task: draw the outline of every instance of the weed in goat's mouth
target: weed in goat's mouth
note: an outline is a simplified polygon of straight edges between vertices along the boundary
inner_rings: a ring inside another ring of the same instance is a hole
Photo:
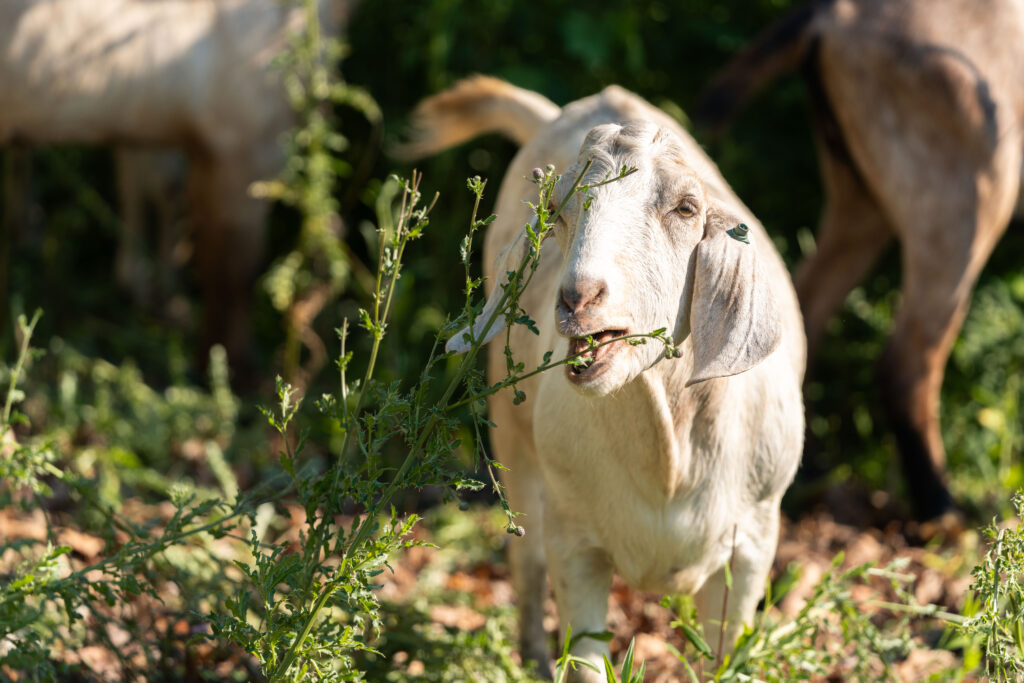
[[[579,354],[575,362],[570,364],[568,370],[571,377],[581,377],[620,345],[616,343],[607,343],[626,334],[626,330],[605,330],[591,335],[571,337],[569,339],[569,356],[575,356]]]

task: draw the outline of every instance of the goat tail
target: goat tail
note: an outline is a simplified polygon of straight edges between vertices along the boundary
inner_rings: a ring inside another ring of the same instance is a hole
[[[530,140],[539,128],[559,115],[560,108],[542,95],[512,85],[494,77],[475,75],[459,81],[452,88],[427,98],[418,104],[411,117],[410,141],[395,147],[391,155],[404,160],[414,160],[432,155],[486,133],[501,133],[521,145]]]
[[[695,124],[715,136],[720,134],[726,129],[749,99],[761,89],[782,75],[796,69],[808,54],[818,29],[816,19],[835,0],[811,0],[788,14],[765,30],[714,77],[710,85],[703,90],[691,112],[691,117]]]

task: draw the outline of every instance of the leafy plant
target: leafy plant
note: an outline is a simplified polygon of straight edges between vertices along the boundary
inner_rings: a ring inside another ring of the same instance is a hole
[[[318,0],[290,0],[302,6],[305,20],[303,30],[292,37],[288,48],[277,61],[289,99],[301,122],[288,136],[289,161],[280,179],[255,184],[255,195],[276,199],[297,209],[302,220],[297,246],[278,259],[265,276],[265,286],[274,307],[284,315],[286,326],[283,362],[285,376],[303,386],[328,362],[328,351],[313,326],[314,319],[343,291],[353,266],[353,260],[343,237],[335,192],[339,180],[352,174],[352,166],[341,156],[350,143],[332,121],[332,107],[343,105],[359,111],[376,128],[381,122],[381,111],[367,91],[344,81],[335,67],[345,52],[337,36],[324,36],[318,15]],[[310,353],[304,364],[301,357],[303,347]]]
[[[806,603],[792,620],[785,623],[772,623],[766,608],[755,626],[744,631],[733,652],[722,658],[713,674],[713,681],[742,680],[742,674],[757,674],[759,678],[770,681],[809,680],[815,675],[827,675],[844,660],[854,662],[852,669],[843,672],[848,680],[875,680],[892,677],[891,663],[906,654],[912,645],[907,619],[888,624],[884,632],[871,620],[872,612],[864,609],[863,601],[853,597],[852,586],[868,584],[871,578],[883,578],[905,600],[913,600],[905,589],[914,576],[900,573],[902,563],[898,562],[881,569],[866,564],[844,571],[838,571],[844,556],[839,554]],[[765,601],[770,606],[775,602],[769,594]]]
[[[991,681],[1017,681],[1024,675],[1024,567],[1024,533],[1021,529],[1019,520],[1024,518],[1024,493],[1018,492],[1011,500],[1019,521],[1015,527],[998,525],[994,519],[983,531],[991,543],[981,562],[972,569],[972,597],[965,608],[966,619],[955,622],[955,631],[966,641],[968,663],[983,661],[985,674]]]
[[[13,436],[12,424],[28,425],[27,417],[13,408],[24,395],[18,387],[30,358],[38,357],[29,344],[40,316],[38,312],[31,321],[19,320],[21,343],[18,359],[8,373],[7,399],[0,426],[4,447],[0,463],[0,502],[18,502],[23,510],[49,511],[57,484],[81,496],[106,525],[107,538],[102,542],[111,551],[104,559],[75,569],[71,563],[72,546],[61,540],[67,537],[60,525],[47,516],[43,539],[4,540],[0,545],[5,573],[0,575],[0,672],[29,672],[38,680],[54,680],[59,670],[69,668],[66,662],[59,667],[51,660],[54,650],[100,644],[116,655],[123,673],[140,671],[135,653],[112,645],[110,638],[111,629],[134,632],[130,605],[142,594],[159,601],[170,572],[181,586],[196,587],[192,570],[169,563],[164,553],[173,547],[188,547],[193,553],[192,569],[201,555],[216,568],[220,565],[209,541],[230,532],[232,525],[222,514],[228,507],[217,499],[198,500],[184,489],[171,490],[172,513],[160,523],[132,521],[99,499],[92,482],[76,473],[54,467],[57,454],[53,442],[28,440],[23,446]],[[71,668],[87,672],[90,666],[81,662]]]
[[[348,375],[353,356],[347,349],[349,334],[347,324],[340,328],[339,393],[320,396],[317,409],[334,420],[344,439],[333,463],[320,473],[302,458],[306,443],[302,433],[293,444],[288,430],[301,405],[294,388],[279,379],[277,410],[263,412],[285,445],[280,460],[307,518],[299,553],[270,543],[253,533],[249,541],[251,561],[239,564],[249,581],[228,603],[229,613],[214,621],[214,635],[229,638],[258,658],[270,680],[358,678],[352,654],[372,649],[366,636],[381,629],[372,582],[393,552],[411,543],[404,539],[419,517],[398,514],[391,505],[398,491],[440,485],[452,497],[484,486],[451,467],[460,442],[450,436],[459,428],[458,412],[466,406],[481,406],[487,395],[515,386],[525,378],[575,360],[546,360],[540,367],[528,370],[508,353],[510,376],[488,387],[474,361],[488,329],[501,317],[510,325],[534,325],[517,303],[536,270],[542,244],[559,213],[546,208],[558,176],[551,169],[535,178],[539,188],[536,223],[527,227],[532,247],[506,283],[498,305],[480,327],[472,326],[478,307],[467,302],[460,322],[480,330],[435,404],[427,402],[434,367],[447,355],[436,351],[424,363],[420,379],[404,392],[398,384],[377,384],[374,374],[408,245],[423,236],[433,204],[422,205],[419,174],[408,181],[394,180],[401,189],[395,221],[383,220],[378,230],[379,255],[371,307],[360,310],[360,326],[372,339],[363,379],[350,383]],[[394,472],[382,457],[382,448],[393,439],[403,443],[408,453]],[[468,264],[472,232],[494,219],[477,220],[475,214],[463,250],[463,261]],[[523,534],[505,500],[509,533]],[[490,470],[493,486],[502,495],[493,471],[499,465],[478,451]],[[478,201],[486,184],[476,177],[468,183]],[[467,298],[481,283],[467,275]],[[580,183],[581,174],[568,196],[591,189]],[[355,511],[347,528],[340,520]],[[629,172],[625,170],[606,181],[611,183]]]

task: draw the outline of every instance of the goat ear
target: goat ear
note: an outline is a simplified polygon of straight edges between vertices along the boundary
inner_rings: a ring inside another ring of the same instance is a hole
[[[516,236],[499,254],[496,261],[497,280],[482,310],[474,319],[472,329],[468,327],[462,328],[446,342],[446,351],[460,354],[469,350],[476,339],[481,344],[489,342],[506,328],[505,316],[501,315],[497,317],[482,339],[477,339],[482,334],[488,320],[498,307],[504,292],[504,285],[509,283],[508,273],[517,270],[530,249],[530,240],[524,228]]]
[[[705,380],[739,374],[754,367],[774,351],[781,341],[782,331],[778,316],[778,308],[767,274],[759,257],[757,240],[768,239],[761,228],[747,228],[717,205],[708,208],[704,237],[696,248],[693,291],[690,313],[691,338],[694,351],[694,368],[688,386]]]

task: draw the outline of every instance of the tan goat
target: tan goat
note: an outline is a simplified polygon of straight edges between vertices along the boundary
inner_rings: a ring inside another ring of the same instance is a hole
[[[485,132],[502,131],[524,144],[504,178],[483,253],[492,297],[477,320],[485,321],[503,292],[497,285],[527,252],[528,199],[536,200],[536,187],[525,180],[533,168],[551,163],[564,172],[551,200],[563,210],[520,305],[536,321],[539,335],[519,325],[509,333],[515,359],[535,368],[549,351],[557,358],[585,351],[587,335],[602,343],[626,334],[665,328],[679,346],[681,357],[666,358],[661,343],[634,346],[620,340],[584,354],[585,366],[535,376],[520,385],[528,399],[517,407],[508,389],[490,400],[492,449],[508,470],[503,476],[512,508],[524,513],[525,536],[510,541],[511,567],[519,601],[522,654],[546,667],[548,655],[542,622],[546,558],[564,631],[579,635],[603,633],[612,571],[642,590],[694,594],[710,643],[726,649],[753,615],[777,544],[780,500],[795,471],[802,447],[803,413],[800,393],[805,347],[796,297],[784,266],[767,235],[692,138],[673,120],[634,94],[614,86],[560,109],[544,98],[493,79],[478,77],[423,102],[417,110],[417,150],[425,154]],[[625,166],[638,169],[629,177],[589,190],[590,200],[563,200],[590,160],[584,182],[594,184]],[[572,651],[600,665],[606,644],[583,636]],[[489,346],[489,379],[505,377],[504,343]],[[449,350],[466,348],[466,330],[450,339]],[[732,237],[741,222],[749,227],[749,242]],[[733,583],[728,592],[723,566],[732,558]],[[722,609],[726,609],[725,643],[719,644]],[[605,680],[583,670],[576,680]]]
[[[266,203],[248,195],[250,183],[275,176],[283,161],[280,138],[294,120],[278,75],[268,67],[285,46],[288,35],[301,27],[304,15],[300,6],[268,0],[5,0],[0,8],[0,144],[14,139],[35,143],[85,143],[179,147],[188,154],[188,193],[205,308],[204,331],[207,343],[221,342],[236,359],[247,347],[249,305],[252,285],[262,252]],[[351,2],[325,0],[320,7],[326,31],[338,31]]]
[[[711,126],[728,121],[745,99],[775,76],[804,63],[814,96],[821,165],[827,200],[817,239],[817,250],[800,268],[795,279],[812,355],[834,311],[895,236],[902,252],[902,296],[890,338],[878,368],[878,379],[900,450],[908,490],[920,518],[933,517],[949,509],[952,501],[945,484],[945,459],[938,410],[945,365],[979,273],[1012,216],[1020,190],[1024,104],[1024,3],[1014,0],[827,0],[801,7],[767,31],[723,70],[694,113]]]

